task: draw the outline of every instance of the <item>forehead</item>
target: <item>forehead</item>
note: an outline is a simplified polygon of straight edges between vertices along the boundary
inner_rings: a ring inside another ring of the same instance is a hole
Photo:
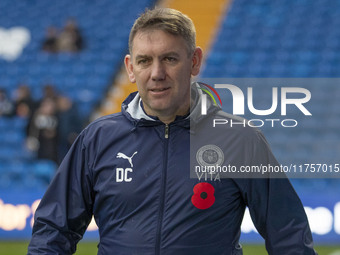
[[[135,36],[132,43],[132,54],[150,54],[161,53],[165,51],[177,51],[180,53],[187,50],[186,42],[183,37],[176,35],[171,34],[162,30],[154,30],[138,31]]]

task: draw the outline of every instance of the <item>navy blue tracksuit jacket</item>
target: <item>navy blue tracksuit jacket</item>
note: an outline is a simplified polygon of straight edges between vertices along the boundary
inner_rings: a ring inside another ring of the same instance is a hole
[[[212,176],[194,172],[193,165],[204,162],[208,164],[223,160],[222,164],[246,165],[277,164],[263,136],[258,130],[248,127],[223,127],[222,137],[210,132],[204,132],[213,118],[236,118],[224,113],[209,101],[208,114],[204,116],[200,115],[201,108],[200,103],[202,91],[197,89],[198,84],[193,84],[192,92],[193,106],[189,117],[179,117],[173,122],[167,125],[144,113],[138,92],[131,94],[122,105],[122,112],[100,118],[92,123],[81,133],[64,159],[36,212],[32,238],[28,250],[28,254],[71,254],[75,252],[77,243],[82,237],[93,215],[99,228],[100,240],[98,247],[98,255],[239,255],[243,252],[239,243],[240,227],[246,206],[248,206],[255,226],[265,240],[268,253],[272,255],[314,255],[312,238],[307,219],[302,204],[287,178],[221,178],[217,175]]]

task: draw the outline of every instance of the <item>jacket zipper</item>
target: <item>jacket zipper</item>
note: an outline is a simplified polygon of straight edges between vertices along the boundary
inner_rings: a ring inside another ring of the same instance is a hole
[[[169,126],[167,123],[165,126],[165,138],[168,139],[169,137]]]
[[[156,233],[156,237],[155,254],[158,255],[160,254],[161,247],[161,233],[163,218],[165,202],[166,181],[167,177],[167,170],[168,154],[168,150],[169,126],[167,123],[165,126],[164,139],[165,137],[164,152],[164,157],[162,173],[161,185],[161,191],[159,213],[157,229]]]

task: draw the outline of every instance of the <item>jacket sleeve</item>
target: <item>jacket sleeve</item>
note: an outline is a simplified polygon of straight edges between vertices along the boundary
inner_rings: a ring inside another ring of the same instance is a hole
[[[77,139],[64,159],[51,183],[41,201],[35,213],[32,237],[28,249],[28,255],[39,254],[72,254],[75,252],[77,243],[82,237],[92,217],[92,206],[93,202],[91,178],[87,161],[86,148],[83,142],[83,132]]]
[[[313,255],[317,254],[313,248],[313,241],[307,217],[302,204],[299,198],[288,179],[284,176],[267,174],[266,178],[251,178],[247,180],[245,195],[245,199],[255,226],[265,240],[266,248],[269,255],[280,255],[284,254],[295,255]],[[256,144],[252,146],[252,155],[251,164],[260,165],[266,165],[277,166],[279,165],[272,153],[262,133],[258,133]]]

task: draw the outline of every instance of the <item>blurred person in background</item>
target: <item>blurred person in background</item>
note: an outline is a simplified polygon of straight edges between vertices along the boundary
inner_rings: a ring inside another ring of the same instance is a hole
[[[9,98],[7,95],[6,91],[2,89],[0,89],[0,117],[3,116],[7,117],[12,115],[13,113],[14,108],[13,103]]]
[[[77,52],[83,49],[83,39],[75,19],[71,18],[69,18],[66,23],[63,29],[59,35],[57,41],[57,48],[59,52]]]
[[[28,130],[27,147],[32,151],[37,152],[37,159],[48,159],[58,163],[58,126],[59,124],[57,116],[57,111],[56,102],[51,98],[44,98],[37,109],[34,113],[30,122]]]
[[[46,30],[46,34],[43,42],[41,47],[43,51],[51,53],[66,52],[77,52],[81,51],[84,47],[84,41],[77,23],[74,18],[69,18],[63,28],[59,32],[57,28],[53,26],[49,26]]]
[[[58,50],[58,44],[57,46],[58,38],[58,31],[56,27],[51,26],[47,28],[46,32],[46,36],[42,44],[42,50],[51,53],[56,53]]]
[[[54,85],[50,83],[48,83],[44,85],[42,89],[42,95],[43,93],[42,100],[43,100],[47,98],[51,99],[56,102],[59,96],[59,94],[56,90]]]
[[[57,102],[58,115],[57,113],[59,123],[58,128],[58,133],[59,137],[58,142],[58,154],[59,164],[62,160],[80,132],[82,127],[82,121],[79,117],[79,113],[77,107],[74,103],[71,98],[62,95],[58,97]]]
[[[29,86],[25,84],[22,84],[18,86],[18,87],[15,91],[14,95],[15,113],[18,116],[22,118],[30,119],[32,115],[36,108],[36,103],[33,98],[32,99],[31,92]]]

